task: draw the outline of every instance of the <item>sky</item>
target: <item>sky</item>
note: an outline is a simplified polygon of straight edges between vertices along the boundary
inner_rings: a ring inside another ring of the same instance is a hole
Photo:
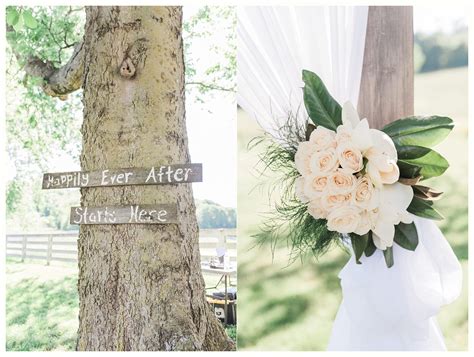
[[[448,6],[414,6],[414,31],[417,32],[431,33],[439,31],[450,33],[456,26],[467,25],[467,14],[469,13],[469,9],[465,7],[457,5],[450,5]]]

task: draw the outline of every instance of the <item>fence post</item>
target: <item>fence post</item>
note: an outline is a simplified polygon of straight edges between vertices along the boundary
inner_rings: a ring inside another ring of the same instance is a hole
[[[21,262],[24,262],[26,257],[26,249],[27,241],[27,237],[28,236],[24,235],[22,237],[22,253]]]
[[[51,258],[52,254],[52,246],[53,236],[51,235],[48,236],[47,254],[47,261],[46,265],[50,265]]]

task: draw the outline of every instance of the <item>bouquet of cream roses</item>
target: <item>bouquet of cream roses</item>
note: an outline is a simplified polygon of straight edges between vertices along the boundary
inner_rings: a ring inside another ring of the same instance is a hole
[[[433,206],[433,201],[439,198],[441,193],[418,183],[422,180],[441,175],[449,166],[446,160],[430,147],[442,141],[453,128],[452,120],[445,117],[413,117],[396,120],[381,130],[370,128],[367,119],[360,120],[358,113],[349,101],[342,108],[331,96],[318,76],[310,71],[303,71],[305,108],[313,124],[306,125],[305,132],[290,120],[282,131],[285,141],[269,145],[266,154],[261,157],[268,169],[288,171],[282,181],[287,193],[293,190],[295,199],[288,194],[284,195],[276,210],[283,222],[278,224],[278,217],[272,217],[257,237],[261,238],[276,237],[284,226],[294,249],[301,251],[308,247],[316,254],[323,253],[333,241],[350,240],[358,263],[362,255],[370,256],[378,249],[383,250],[388,268],[394,264],[392,245],[396,243],[406,249],[415,250],[418,243],[418,238],[413,215],[431,219],[443,219]]]

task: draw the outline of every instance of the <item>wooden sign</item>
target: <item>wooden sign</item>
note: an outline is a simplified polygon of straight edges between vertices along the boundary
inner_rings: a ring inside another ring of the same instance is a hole
[[[88,224],[86,225],[109,224],[164,224],[177,223],[177,206],[169,204],[161,204],[157,205],[138,205],[116,206],[90,207],[71,207],[70,223],[75,225]]]
[[[54,189],[84,187],[118,186],[131,185],[148,185],[171,184],[197,182],[202,182],[202,164],[196,164],[170,165],[155,166],[150,168],[108,169],[97,171],[82,171],[58,173],[44,173],[42,189]]]

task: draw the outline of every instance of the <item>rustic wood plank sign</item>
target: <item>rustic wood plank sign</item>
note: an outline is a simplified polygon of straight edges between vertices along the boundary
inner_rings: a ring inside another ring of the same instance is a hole
[[[148,205],[138,205],[114,206],[92,207],[71,207],[70,224],[77,225],[85,224],[89,225],[106,224],[166,224],[177,223],[177,206],[170,204]]]
[[[136,185],[148,185],[171,184],[197,182],[202,182],[202,163],[196,163],[194,164],[166,165],[156,166],[149,168],[108,169],[96,171],[81,171],[57,173],[45,173],[43,177],[42,189],[55,189],[85,187],[100,187],[113,186]]]

